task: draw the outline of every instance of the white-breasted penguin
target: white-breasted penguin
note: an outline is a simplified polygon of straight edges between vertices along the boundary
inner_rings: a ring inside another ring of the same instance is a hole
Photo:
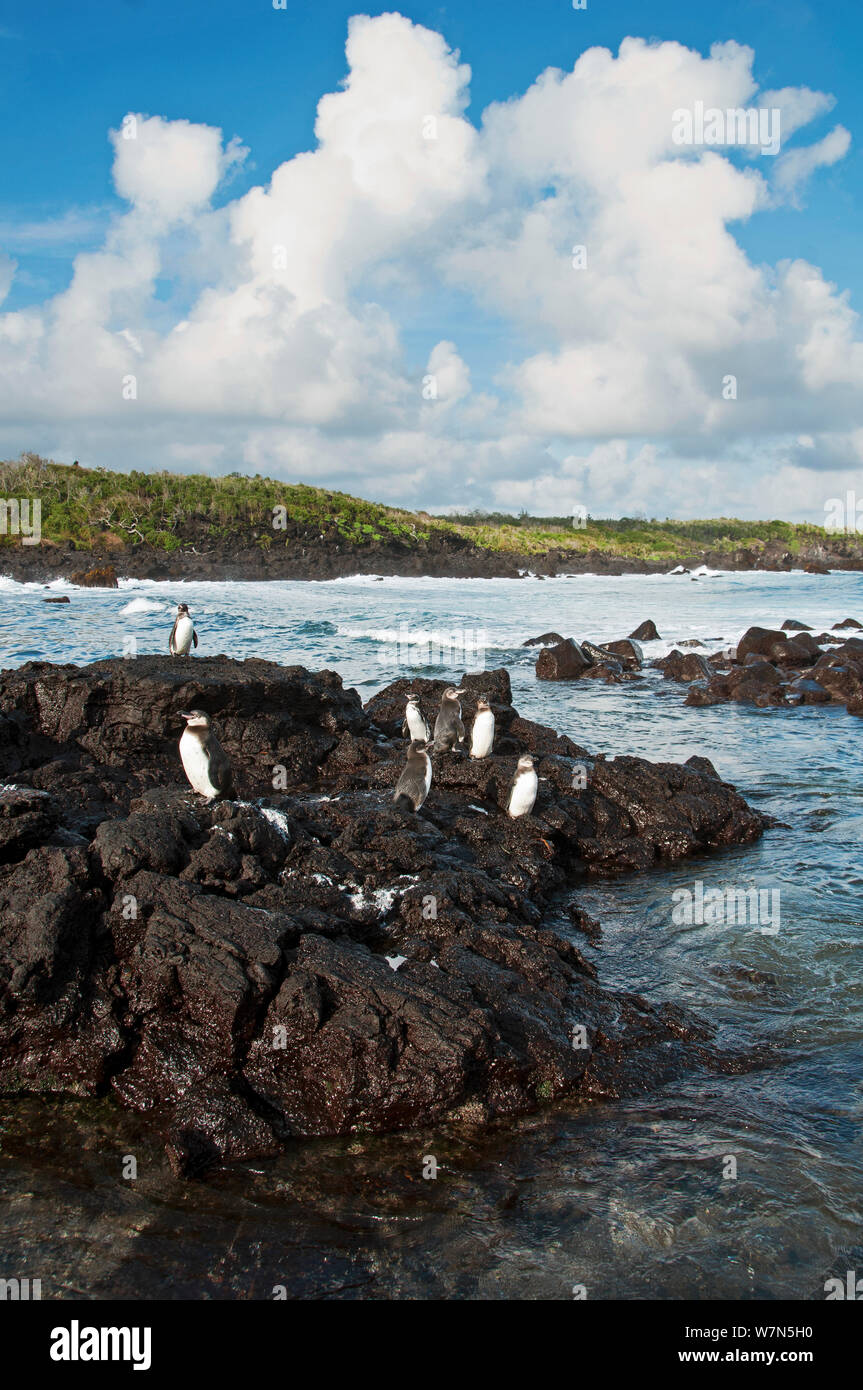
[[[490,754],[493,746],[495,729],[495,719],[489,703],[485,696],[480,696],[477,701],[477,710],[472,727],[470,757],[478,759],[485,758]]]
[[[402,728],[403,734],[411,739],[426,742],[430,739],[430,732],[428,724],[422,712],[420,704],[420,696],[410,693],[406,698],[406,704],[405,717]]]
[[[433,740],[435,753],[452,751],[457,743],[463,743],[465,736],[465,729],[462,721],[460,698],[465,692],[454,687],[448,687],[443,693],[440,710],[435,721]]]
[[[182,603],[178,605],[177,613],[169,641],[169,651],[171,655],[188,655],[193,645],[197,648],[198,638],[188,610],[188,605]]]
[[[187,722],[179,743],[180,754],[187,777],[194,791],[208,800],[235,796],[230,761],[214,731],[210,715],[200,710],[180,713]]]
[[[511,818],[517,818],[532,811],[535,803],[538,787],[538,780],[534,765],[533,758],[529,755],[524,755],[519,758],[515,775],[511,786],[507,812]]]
[[[432,769],[431,760],[428,754],[428,744],[420,740],[412,740],[408,752],[406,764],[396,785],[393,797],[394,802],[399,809],[418,811],[427,797],[432,781]]]

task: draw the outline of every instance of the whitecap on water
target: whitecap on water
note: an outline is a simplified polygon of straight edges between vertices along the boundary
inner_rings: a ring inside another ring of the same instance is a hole
[[[123,607],[120,611],[121,615],[132,615],[144,613],[157,612],[165,611],[166,605],[156,600],[140,597],[132,600]]]

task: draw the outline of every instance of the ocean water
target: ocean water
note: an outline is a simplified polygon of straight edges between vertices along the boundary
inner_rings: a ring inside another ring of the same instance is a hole
[[[143,1121],[106,1103],[0,1102],[0,1189],[7,1205],[0,1241],[1,1272],[43,1278],[43,1297],[271,1298],[280,1285],[294,1298],[568,1298],[582,1285],[590,1298],[823,1299],[825,1279],[863,1268],[861,1216],[861,1005],[863,1001],[862,723],[839,709],[686,708],[685,689],[655,674],[621,686],[537,683],[526,638],[550,629],[595,641],[624,636],[650,616],[662,635],[645,653],[660,656],[681,640],[699,638],[710,652],[734,643],[748,626],[797,618],[821,632],[849,615],[863,622],[863,575],[715,574],[452,581],[357,578],[323,583],[125,583],[115,592],[69,590],[70,605],[44,605],[45,589],[0,579],[0,666],[38,659],[82,662],[130,652],[166,651],[175,603],[190,603],[204,654],[225,653],[335,669],[365,698],[401,674],[440,676],[506,665],[519,711],[572,736],[593,751],[677,760],[702,753],[754,803],[784,823],[756,844],[645,874],[588,883],[576,897],[603,925],[602,939],[586,949],[606,984],[678,1004],[713,1024],[729,1049],[762,1049],[770,1061],[741,1075],[694,1077],[637,1098],[592,1107],[569,1101],[532,1117],[479,1130],[438,1129],[399,1135],[302,1144],[276,1161],[235,1167],[194,1185],[173,1180]],[[779,895],[779,926],[675,921],[673,893],[755,888]],[[122,1157],[138,1156],[138,1179],[122,1179]],[[425,1155],[439,1163],[435,1180],[422,1177]]]

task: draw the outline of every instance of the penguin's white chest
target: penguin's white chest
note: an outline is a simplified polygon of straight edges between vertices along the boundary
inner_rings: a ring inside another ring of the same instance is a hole
[[[472,731],[471,756],[478,758],[485,758],[491,751],[494,738],[495,721],[493,713],[489,710],[478,713],[474,721]]]
[[[210,799],[219,795],[218,789],[210,782],[209,761],[199,738],[187,729],[180,738],[180,756],[188,779],[194,791]]]
[[[425,720],[420,711],[412,707],[408,707],[407,712],[407,719],[408,727],[411,739],[425,741],[428,737],[428,729]]]
[[[187,655],[191,649],[194,631],[194,627],[190,618],[184,615],[177,621],[174,638],[175,649],[178,654]]]
[[[538,781],[536,772],[532,770],[519,774],[511,793],[509,808],[509,816],[518,817],[528,813],[532,810],[537,795]]]

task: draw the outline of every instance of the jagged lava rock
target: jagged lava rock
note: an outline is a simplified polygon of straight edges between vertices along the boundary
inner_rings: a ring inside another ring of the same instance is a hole
[[[518,716],[504,671],[467,674],[465,705],[487,692],[498,715],[501,747],[479,763],[455,753],[436,758],[433,788],[419,817],[396,812],[390,798],[405,756],[400,730],[406,688],[415,690],[430,714],[445,682],[400,680],[363,706],[336,674],[251,660],[145,658],[82,667],[33,664],[0,677],[0,761],[16,775],[0,807],[0,1089],[8,1093],[110,1095],[147,1117],[176,1171],[191,1175],[219,1162],[273,1154],[296,1137],[417,1126],[470,1114],[491,1117],[524,1113],[557,1096],[607,1097],[643,1090],[693,1068],[738,1069],[744,1063],[719,1052],[708,1030],[671,1008],[605,989],[575,943],[578,926],[589,928],[572,892],[590,874],[632,870],[759,838],[767,822],[708,767],[595,757],[571,739]],[[240,800],[205,805],[184,784],[178,759],[179,711],[192,703],[215,714],[240,787]],[[518,753],[533,753],[541,781],[534,813],[513,822],[504,809]],[[288,791],[273,792],[273,764],[286,769]],[[586,1026],[588,1047],[572,1047],[574,1025]]]

